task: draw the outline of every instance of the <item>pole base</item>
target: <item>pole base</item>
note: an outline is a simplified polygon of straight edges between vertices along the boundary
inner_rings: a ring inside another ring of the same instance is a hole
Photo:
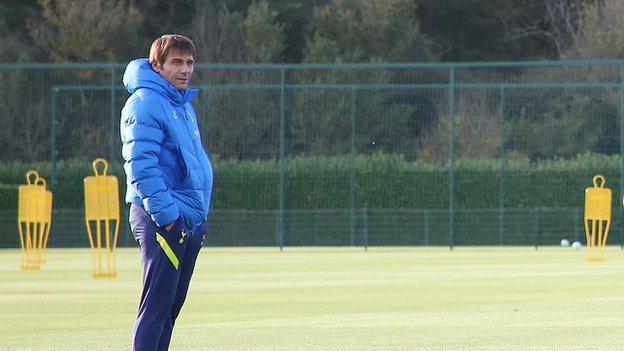
[[[98,278],[96,279],[103,278],[116,278],[116,272],[112,272],[110,273],[93,273],[92,276],[94,278]]]

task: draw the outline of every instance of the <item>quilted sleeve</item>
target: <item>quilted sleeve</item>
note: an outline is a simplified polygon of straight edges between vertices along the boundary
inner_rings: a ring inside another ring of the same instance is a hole
[[[122,143],[122,155],[125,161],[124,167],[126,172],[128,185],[132,186],[142,201],[145,209],[159,226],[163,226],[176,220],[180,214],[171,194],[165,183],[161,168],[158,163],[158,158],[165,135],[164,124],[163,120],[165,113],[164,109],[157,102],[140,99],[131,100],[124,108],[122,112],[120,128]]]

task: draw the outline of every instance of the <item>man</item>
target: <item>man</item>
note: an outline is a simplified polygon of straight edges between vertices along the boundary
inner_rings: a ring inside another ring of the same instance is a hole
[[[144,58],[131,61],[125,70],[123,81],[126,88],[131,94],[122,111],[120,126],[124,167],[127,177],[126,202],[130,204],[129,220],[132,232],[140,247],[143,273],[143,286],[138,315],[134,328],[133,351],[168,350],[174,324],[185,299],[197,256],[203,243],[212,190],[212,169],[210,161],[202,146],[195,113],[191,102],[199,91],[189,87],[193,71],[195,47],[192,41],[184,36],[172,34],[163,36],[155,40],[150,49],[149,60]]]

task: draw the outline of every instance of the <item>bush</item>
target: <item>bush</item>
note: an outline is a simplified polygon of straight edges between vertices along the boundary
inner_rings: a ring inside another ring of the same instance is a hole
[[[450,177],[449,167],[409,161],[400,155],[376,153],[371,155],[360,155],[353,159],[349,156],[296,156],[285,159],[284,209],[332,209],[349,208],[352,200],[357,208],[449,209]],[[503,202],[505,207],[573,207],[582,206],[585,188],[592,185],[592,177],[598,173],[604,174],[615,198],[619,192],[619,157],[596,154],[583,154],[572,159],[532,162],[525,159],[511,160],[503,166],[499,160],[460,160],[456,162],[455,183],[457,208],[496,208]],[[280,163],[275,160],[242,161],[216,159],[214,163],[215,178],[212,208],[219,209],[273,210],[279,207]],[[54,194],[54,207],[70,209],[83,208],[83,178],[93,174],[91,162],[75,160],[59,162],[56,168],[57,182]],[[0,203],[0,210],[13,210],[17,208],[17,185],[25,183],[24,174],[30,169],[36,169],[40,175],[49,180],[51,168],[49,163],[26,164],[17,162],[0,165],[0,194],[4,200]],[[121,199],[125,192],[125,177],[121,164],[114,163],[108,173],[119,177]],[[355,197],[351,197],[351,189],[355,190]]]

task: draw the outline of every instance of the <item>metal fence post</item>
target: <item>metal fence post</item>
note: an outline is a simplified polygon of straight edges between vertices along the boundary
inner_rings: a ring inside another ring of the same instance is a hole
[[[499,131],[500,153],[500,157],[499,188],[499,245],[503,245],[505,240],[505,217],[506,195],[507,159],[505,149],[506,135],[505,112],[505,90],[504,86],[501,86],[500,91],[500,114],[499,118],[500,122]]]
[[[450,120],[449,153],[449,174],[450,178],[449,200],[449,246],[450,250],[453,250],[454,241],[456,233],[455,222],[455,166],[454,162],[455,156],[455,105],[455,66],[451,66],[449,74],[449,106]]]
[[[533,209],[533,222],[534,240],[534,244],[535,250],[538,250],[539,240],[539,208],[535,207]]]
[[[430,245],[430,211],[426,210],[423,211],[424,219],[424,232],[425,236],[424,243],[425,247]]]
[[[277,221],[276,240],[280,250],[283,250],[284,236],[284,208],[285,178],[285,101],[285,68],[281,66],[280,73],[280,109],[279,124],[280,122],[279,131],[279,166],[280,170],[278,190],[278,206]]]
[[[573,211],[573,218],[574,216],[573,227],[575,240],[581,240],[581,230],[579,226],[583,221],[583,215],[581,210],[579,207],[575,207]]]
[[[364,248],[366,252],[368,248],[368,223],[369,211],[366,205],[363,211],[363,236]]]
[[[351,111],[350,115],[351,133],[351,153],[350,176],[350,241],[350,245],[354,247],[355,239],[355,224],[356,180],[356,157],[357,153],[356,142],[356,107],[357,91],[355,86],[351,86]]]
[[[59,92],[59,88],[56,86],[52,88],[51,105],[51,134],[50,138],[51,144],[51,154],[50,158],[51,162],[51,170],[50,181],[49,185],[52,192],[54,192],[56,185],[56,134],[57,112],[57,95]]]

